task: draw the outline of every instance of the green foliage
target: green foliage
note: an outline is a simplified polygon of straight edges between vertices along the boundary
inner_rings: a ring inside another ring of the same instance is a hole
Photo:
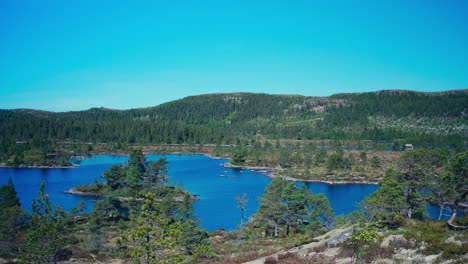
[[[317,165],[321,163],[324,163],[326,158],[327,158],[327,153],[325,148],[323,146],[322,149],[321,147],[317,153],[316,152],[315,159],[315,164]]]
[[[17,197],[17,193],[11,178],[9,178],[7,184],[0,186],[0,209],[3,209],[15,206],[20,206],[19,198]]]
[[[0,186],[0,253],[17,253],[20,248],[21,242],[22,244],[21,231],[26,227],[27,214],[21,207],[13,184],[10,177],[6,185]]]
[[[353,250],[353,256],[355,261],[353,262],[357,263],[359,263],[362,261],[360,260],[362,256],[368,253],[368,249],[371,245],[378,237],[377,232],[374,228],[370,227],[365,227],[363,228],[354,228],[350,241],[348,242],[351,246]]]
[[[126,172],[126,177],[125,181],[126,183],[126,191],[128,192],[128,196],[134,197],[138,197],[138,194],[141,189],[142,185],[142,178],[143,176],[139,171],[138,167],[134,166],[128,166]]]
[[[449,220],[449,224],[452,224],[455,219],[460,208],[460,204],[465,202],[468,194],[468,151],[464,151],[466,152],[459,153],[452,158],[450,160],[448,164],[448,173],[442,176],[443,177],[439,180],[440,184],[440,192],[442,201],[452,204],[453,209],[451,218]]]
[[[135,168],[138,174],[141,175],[145,173],[146,169],[146,158],[143,153],[141,149],[135,149],[131,151],[130,156],[128,162],[128,167],[133,168]]]
[[[457,175],[462,179],[464,180],[465,185],[468,180],[468,151],[464,151],[466,152],[459,153],[453,157],[450,161],[448,165],[448,168],[452,174]]]
[[[110,190],[115,190],[124,186],[125,182],[126,172],[124,167],[120,165],[112,165],[110,168],[103,173],[103,178],[105,178],[107,182],[107,185],[112,189]]]
[[[83,246],[86,250],[87,251],[94,254],[97,254],[102,250],[104,241],[103,236],[101,233],[102,232],[94,232],[83,242]]]
[[[309,205],[311,210],[310,216],[311,222],[317,221],[322,227],[330,228],[334,220],[334,212],[331,206],[327,197],[323,193],[319,193],[316,195],[311,197]],[[301,187],[305,189],[305,186]]]
[[[346,157],[345,158],[342,150],[341,150],[330,155],[326,161],[325,164],[327,171],[328,174],[333,174],[334,171],[339,169],[342,170],[349,170],[354,166],[356,162],[355,158],[353,154],[350,154]]]
[[[444,221],[428,221],[423,223],[419,222],[408,227],[408,231],[404,234],[407,239],[413,239],[420,243],[424,242],[425,246],[421,251],[427,255],[433,255],[442,253],[442,257],[444,260],[461,257],[467,253],[468,246],[465,242],[460,245],[446,242],[448,238],[452,236],[466,242],[466,234],[460,234],[456,232],[453,232],[447,229]]]
[[[431,179],[435,179],[439,177],[439,173],[446,163],[448,155],[446,151],[436,150],[426,150],[422,149],[420,150],[406,151],[399,159],[398,164],[402,173],[396,174],[396,178],[404,187],[406,207],[405,215],[409,218],[415,217],[423,218],[427,217],[425,211],[428,192],[422,192],[423,189],[428,187]]]
[[[133,213],[131,217],[132,227],[122,236],[122,241],[129,246],[128,250],[129,254],[135,262],[152,263],[162,263],[174,260],[179,259],[174,253],[177,234],[177,230],[168,228],[170,224],[170,220],[159,213],[158,207],[154,195],[149,193],[145,198],[141,206],[139,213]]]
[[[374,168],[379,168],[381,164],[381,159],[377,156],[373,156],[371,159],[371,166]]]
[[[363,204],[364,209],[370,221],[380,221],[387,224],[394,225],[396,219],[402,212],[405,208],[405,201],[404,190],[403,185],[394,179],[389,177],[388,177],[380,182],[380,188],[373,193],[367,197]]]
[[[177,244],[185,249],[188,254],[195,254],[196,251],[200,255],[199,258],[204,254],[208,254],[208,252],[202,252],[207,249],[202,247],[208,247],[210,246],[208,238],[208,233],[204,230],[199,229],[198,224],[196,221],[190,219],[180,224],[179,228],[180,230],[179,234],[177,238]]]
[[[102,191],[103,185],[99,183],[94,183],[96,184],[90,184],[82,185],[74,187],[75,191],[86,192],[99,194],[103,192]]]
[[[210,259],[214,258],[215,254],[213,247],[210,245],[200,245],[196,247],[193,253],[193,258],[197,260],[206,259]]]
[[[343,168],[343,157],[341,153],[334,153],[332,154],[331,154],[326,162],[327,171],[332,172],[334,169]]]
[[[124,217],[125,209],[122,204],[119,200],[111,197],[107,197],[97,201],[91,213],[91,219],[90,223],[94,224],[95,228],[98,229],[108,222],[115,222]]]
[[[181,201],[177,203],[177,211],[176,215],[177,215],[179,220],[183,222],[190,219],[196,219],[196,217],[194,213],[193,205],[193,201],[191,195],[187,193],[184,193],[183,198]]]
[[[167,161],[163,158],[156,161],[147,162],[141,150],[136,150],[132,152],[128,166],[113,166],[102,175],[107,180],[105,198],[96,202],[89,221],[88,228],[92,234],[87,237],[83,245],[88,252],[98,254],[109,250],[109,246],[102,245],[108,238],[105,230],[109,228],[117,228],[124,233],[116,242],[120,252],[126,256],[132,258],[134,262],[153,263],[178,263],[197,258],[210,258],[212,255],[206,231],[199,229],[197,219],[193,212],[193,201],[191,195],[184,191],[179,187],[174,188],[166,186],[167,179]],[[128,216],[130,210],[130,222]]]
[[[58,207],[54,206],[49,200],[48,196],[45,192],[45,184],[42,183],[37,199],[34,199],[32,205],[32,213],[30,216],[29,228],[27,232],[26,240],[20,256],[20,261],[26,263],[46,263],[57,262],[65,248],[67,234],[69,232],[71,223],[69,215]]]
[[[152,161],[148,162],[145,171],[146,169],[146,175],[145,179],[146,183],[145,182],[146,187],[150,189],[155,185],[160,186],[164,186],[168,181],[168,176],[167,163],[166,158],[162,158],[156,161]]]
[[[334,223],[334,227],[336,228],[350,224],[360,224],[365,222],[366,220],[365,215],[361,212],[356,210],[346,215],[340,215],[336,217],[335,218]]]
[[[367,161],[367,153],[363,151],[361,152],[360,153],[360,160],[363,165],[366,165]]]
[[[283,168],[288,168],[292,167],[293,163],[294,162],[292,157],[291,152],[286,149],[281,149],[279,155],[279,165]]]
[[[305,231],[305,223],[309,221],[308,229],[310,234],[315,234],[330,226],[333,219],[333,212],[326,197],[322,194],[314,196],[304,185],[299,188],[293,183],[289,183],[285,180],[280,178],[274,178],[270,184],[266,187],[264,195],[259,198],[260,206],[255,215],[255,219],[262,222],[267,231],[270,231],[271,235],[275,237],[279,236],[279,230],[280,226],[286,226],[286,235],[290,234],[290,228],[294,228],[297,232],[301,232]]]
[[[196,258],[209,255],[209,250],[208,233],[199,229],[197,223],[193,220],[188,220],[181,222],[166,216],[162,211],[153,193],[148,193],[145,197],[138,211],[133,212],[131,218],[131,228],[127,230],[118,243],[121,246],[128,245],[127,252],[135,262],[150,263],[180,263],[187,257],[186,254],[193,254],[197,252]]]
[[[233,164],[243,164],[245,161],[247,154],[247,150],[244,148],[236,148],[233,153],[232,156],[232,160]]]
[[[101,108],[94,108],[85,111],[58,113],[29,110],[0,110],[0,160],[13,166],[30,165],[50,165],[54,162],[48,157],[57,147],[56,142],[62,141],[111,143],[113,149],[124,149],[127,144],[180,144],[229,143],[238,145],[236,139],[251,139],[259,134],[267,138],[331,140],[382,140],[390,143],[396,138],[413,143],[429,143],[450,144],[461,149],[467,132],[462,129],[467,123],[467,118],[461,114],[466,110],[467,91],[428,94],[405,91],[379,91],[381,92],[354,94],[343,94],[322,98],[242,93],[193,96],[154,107],[119,111]],[[74,150],[78,153],[91,150],[92,146],[85,144]],[[252,147],[256,149],[259,145],[254,143]]]
[[[257,218],[261,219],[267,223],[270,221],[274,224],[274,231],[273,236],[277,237],[279,232],[279,225],[283,220],[286,214],[287,206],[286,204],[282,202],[282,194],[288,183],[284,180],[280,178],[274,178],[266,188],[263,196],[259,199],[260,205],[256,215]]]

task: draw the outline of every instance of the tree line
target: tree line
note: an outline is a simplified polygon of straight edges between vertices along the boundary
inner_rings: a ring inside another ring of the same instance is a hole
[[[234,144],[238,138],[250,139],[260,135],[269,139],[363,140],[386,141],[402,140],[414,143],[432,143],[458,145],[463,144],[466,139],[466,131],[449,128],[467,124],[466,106],[467,94],[464,90],[457,93],[451,92],[436,94],[429,94],[405,91],[384,91],[372,93],[334,95],[329,97],[315,97],[238,93],[193,96],[160,105],[155,107],[124,110],[116,110],[101,108],[94,108],[85,111],[65,112],[58,113],[23,109],[13,110],[0,110],[0,140],[3,160],[12,159],[22,151],[17,142],[27,143],[40,139],[43,149],[62,141],[102,143],[153,144]],[[434,121],[436,129],[440,123],[448,128],[442,131],[435,129],[422,131],[411,127],[403,129],[397,121],[403,118],[411,121],[422,117]],[[377,117],[384,120],[395,121],[395,125],[383,126],[373,121]],[[30,149],[37,150],[36,146],[30,144]]]

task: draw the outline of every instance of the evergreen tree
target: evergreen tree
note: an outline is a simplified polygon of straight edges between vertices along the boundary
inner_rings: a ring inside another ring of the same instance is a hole
[[[179,224],[180,231],[177,238],[177,244],[182,247],[186,253],[191,254],[195,253],[198,247],[203,246],[209,246],[208,234],[205,230],[199,229],[197,221],[190,219]]]
[[[286,214],[287,209],[287,205],[282,202],[282,195],[283,191],[287,184],[286,180],[279,178],[274,178],[271,182],[266,188],[263,196],[259,198],[260,205],[257,213],[257,217],[268,224],[268,222],[272,222],[274,230],[273,236],[277,237],[279,233],[279,226],[283,221]]]
[[[21,207],[13,184],[10,177],[6,185],[0,186],[0,253],[16,253],[19,251],[22,240],[21,236],[21,232],[25,227],[27,218],[27,214]]]
[[[363,206],[370,221],[380,221],[384,223],[390,224],[394,224],[397,216],[401,215],[405,208],[405,200],[404,189],[403,185],[394,179],[390,177],[385,177],[380,183],[380,188],[366,198],[367,199],[363,202]]]
[[[154,195],[150,193],[145,196],[138,214],[134,212],[131,217],[131,221],[132,227],[128,230],[119,243],[122,245],[124,243],[129,245],[129,254],[135,262],[148,263],[180,263],[184,258],[176,248],[176,240],[180,232],[179,228],[174,224],[171,225],[171,219],[166,217],[159,212],[159,208]]]
[[[67,234],[69,230],[70,220],[68,215],[58,207],[54,206],[49,200],[48,196],[45,192],[45,183],[42,183],[40,189],[37,199],[34,199],[32,205],[32,213],[30,217],[29,227],[20,260],[26,263],[55,263],[60,260],[60,254],[64,249]]]
[[[316,225],[320,230],[324,228],[330,228],[334,220],[334,212],[327,197],[323,193],[319,193],[311,197],[311,201],[309,203],[309,207],[311,223],[310,226]]]
[[[180,221],[184,222],[190,219],[195,219],[195,215],[193,209],[193,201],[191,195],[188,193],[184,193],[183,200],[178,203],[177,204],[177,208],[178,214],[180,217]]]
[[[303,184],[301,188],[297,188],[293,183],[287,183],[283,190],[281,195],[282,201],[286,206],[286,216],[285,214],[284,219],[286,226],[286,235],[289,235],[290,231],[290,227],[296,228],[299,226],[303,225],[305,221],[308,217],[308,206],[312,198],[312,194]]]
[[[328,171],[331,172],[335,169],[342,168],[343,166],[343,156],[342,154],[337,152],[330,155],[326,162],[326,166]]]
[[[422,189],[427,187],[434,174],[438,172],[444,165],[446,161],[446,152],[435,150],[422,150],[415,150],[406,152],[399,158],[398,163],[402,173],[397,175],[397,179],[404,187],[405,200],[407,208],[405,214],[407,218],[412,218],[415,214],[420,218],[425,217],[425,210],[427,205],[426,201],[429,194],[428,192],[422,192]]]
[[[156,161],[151,161],[147,163],[146,170],[147,174],[146,175],[146,186],[151,189],[155,183],[158,186],[164,186],[168,181],[168,174],[167,163],[166,158],[162,158]]]
[[[381,161],[379,157],[377,156],[373,156],[371,159],[371,165],[373,168],[377,168],[380,167]]]
[[[270,227],[273,228],[272,236],[277,237],[279,234],[279,229],[281,225],[286,225],[286,235],[289,235],[291,226],[296,229],[296,233],[304,231],[304,226],[307,222],[311,222],[310,229],[316,233],[330,226],[333,221],[333,212],[327,198],[322,194],[314,196],[304,185],[299,188],[293,183],[289,183],[285,180],[280,178],[274,178],[270,184],[266,187],[264,195],[259,198],[260,206],[254,217],[265,223],[267,230],[267,234]]]
[[[366,165],[367,163],[367,153],[363,151],[361,152],[360,153],[360,160],[362,165]]]
[[[131,167],[135,167],[138,173],[142,177],[145,172],[146,162],[146,158],[143,153],[141,149],[137,148],[139,149],[133,149],[130,154],[130,156],[128,162],[128,166]]]
[[[121,187],[123,187],[126,175],[126,173],[124,167],[120,165],[112,165],[109,169],[104,172],[103,176],[106,180],[108,185],[111,189],[111,190],[115,190]]]
[[[447,203],[452,206],[452,213],[450,218],[447,222],[449,226],[457,228],[464,229],[468,228],[468,227],[457,227],[454,223],[456,217],[459,210],[464,210],[468,209],[468,207],[466,204],[468,192],[468,151],[465,151],[454,156],[449,162],[448,167],[449,173],[444,176],[441,181],[443,192],[443,196]]]
[[[15,206],[20,206],[19,198],[17,197],[17,193],[11,178],[9,178],[7,184],[2,186],[0,186],[0,209],[3,209]]]

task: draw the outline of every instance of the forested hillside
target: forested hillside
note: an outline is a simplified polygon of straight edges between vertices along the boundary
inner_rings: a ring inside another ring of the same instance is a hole
[[[397,141],[401,143],[437,144],[442,145],[463,146],[468,136],[468,90],[461,90],[438,93],[424,93],[394,90],[354,94],[339,94],[328,97],[309,97],[297,95],[275,95],[246,93],[214,94],[192,96],[153,107],[125,110],[116,110],[101,108],[93,108],[85,111],[65,112],[59,113],[26,109],[0,110],[0,151],[3,160],[18,153],[31,152],[47,153],[58,142],[122,143],[131,144],[235,144],[241,140],[250,140],[254,138],[310,140],[367,140],[391,143]],[[37,159],[44,159],[41,153]]]

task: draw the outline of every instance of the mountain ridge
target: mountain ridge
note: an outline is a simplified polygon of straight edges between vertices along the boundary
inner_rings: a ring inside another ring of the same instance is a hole
[[[93,108],[81,111],[55,112],[28,109],[0,110],[0,138],[7,138],[12,141],[39,138],[55,141],[59,140],[107,142],[123,142],[143,144],[216,143],[235,143],[238,138],[251,139],[260,135],[269,139],[322,140],[383,140],[389,142],[400,140],[411,142],[464,142],[468,137],[468,89],[431,93],[402,90],[384,90],[376,92],[338,94],[325,97],[317,97],[297,95],[279,95],[260,93],[219,93],[190,96],[151,107],[122,110],[103,108]]]
[[[442,91],[430,92],[420,91],[401,89],[387,89],[368,92],[337,93],[326,96],[303,95],[301,94],[273,94],[267,93],[245,92],[210,93],[194,95],[191,95],[165,102],[155,105],[151,106],[122,109],[111,108],[100,106],[96,106],[86,109],[80,110],[60,111],[40,110],[42,109],[25,108],[0,109],[0,111],[9,111],[28,112],[35,111],[33,112],[54,113],[59,113],[80,112],[92,110],[124,111],[146,109],[153,108],[169,103],[186,99],[199,97],[204,96],[211,96],[234,95],[265,95],[283,97],[287,98],[288,97],[311,98],[326,98],[340,96],[345,96],[367,94],[380,94],[384,93],[397,94],[414,94],[439,96],[446,95],[468,95],[468,88],[458,89]]]

